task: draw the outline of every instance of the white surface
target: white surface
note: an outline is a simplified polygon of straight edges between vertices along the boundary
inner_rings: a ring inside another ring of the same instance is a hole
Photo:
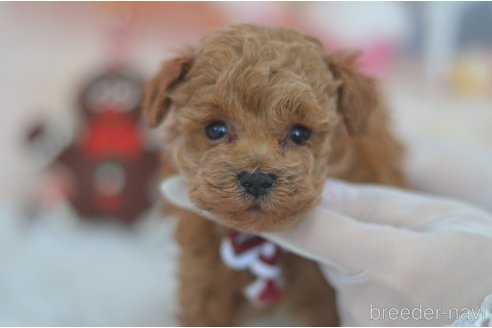
[[[2,208],[0,216],[0,261],[2,265],[0,272],[0,325],[94,326],[115,325],[125,326],[140,325],[175,325],[175,259],[176,249],[171,237],[175,220],[158,220],[154,218],[144,222],[137,234],[131,234],[122,228],[108,226],[100,228],[56,222],[45,219],[29,226],[15,214]]]

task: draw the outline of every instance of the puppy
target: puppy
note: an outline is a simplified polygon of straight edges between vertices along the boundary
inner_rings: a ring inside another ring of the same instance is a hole
[[[231,229],[247,232],[271,231],[288,228],[319,202],[325,178],[332,177],[357,182],[371,182],[402,186],[404,181],[400,168],[402,148],[390,132],[387,116],[374,81],[356,70],[356,55],[347,53],[326,54],[320,42],[314,38],[285,28],[269,28],[250,25],[235,25],[217,32],[204,39],[197,48],[187,49],[175,58],[165,62],[160,71],[146,86],[143,107],[149,125],[156,127],[166,118],[168,138],[177,167],[189,186],[189,196],[196,206],[214,214],[222,224],[218,225],[191,213],[181,212],[176,237],[181,248],[179,301],[181,306],[180,321],[186,325],[213,325],[228,326],[237,324],[247,304],[242,291],[253,278],[249,272],[232,270],[223,263],[219,254],[220,243]],[[333,291],[321,275],[315,263],[290,254],[283,254],[281,260],[284,288],[283,302],[310,325],[334,325],[338,323]]]

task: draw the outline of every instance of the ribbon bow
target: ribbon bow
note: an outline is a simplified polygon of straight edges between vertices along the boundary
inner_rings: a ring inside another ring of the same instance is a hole
[[[278,260],[282,251],[280,247],[260,237],[246,233],[231,231],[222,241],[220,249],[221,258],[227,267],[236,270],[241,270],[248,269],[256,277],[255,281],[248,285],[244,290],[245,297],[255,306],[261,306],[275,303],[281,300],[282,296],[282,289],[281,270],[278,264]]]

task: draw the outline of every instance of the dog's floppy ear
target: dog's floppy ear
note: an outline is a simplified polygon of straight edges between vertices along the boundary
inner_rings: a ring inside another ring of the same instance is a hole
[[[335,79],[339,79],[342,83],[339,89],[338,110],[342,116],[349,134],[356,136],[365,134],[367,131],[368,121],[372,111],[378,106],[378,94],[375,81],[362,73],[357,69],[356,64],[359,54],[358,52],[350,52],[340,51],[332,54],[327,57],[328,65]]]
[[[174,88],[186,79],[186,76],[192,64],[192,62],[194,57],[192,49],[188,49],[178,56],[163,63],[158,74],[150,81],[146,85],[144,89],[142,106],[143,112],[149,125],[152,127],[158,126],[166,115],[172,103],[169,94]]]

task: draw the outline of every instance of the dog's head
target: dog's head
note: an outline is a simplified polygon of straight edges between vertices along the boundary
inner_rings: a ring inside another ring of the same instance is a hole
[[[179,56],[164,63],[160,71],[146,87],[143,107],[150,125],[157,126],[166,117],[174,133],[171,140],[179,169],[189,184],[189,196],[196,206],[212,212],[227,226],[246,231],[270,231],[287,227],[295,222],[300,214],[312,208],[318,202],[330,162],[335,153],[340,153],[344,138],[364,133],[369,113],[377,101],[372,80],[358,73],[353,67],[355,56],[340,54],[326,55],[320,43],[315,39],[287,29],[265,28],[249,25],[236,25],[207,37],[198,48],[187,50]]]

